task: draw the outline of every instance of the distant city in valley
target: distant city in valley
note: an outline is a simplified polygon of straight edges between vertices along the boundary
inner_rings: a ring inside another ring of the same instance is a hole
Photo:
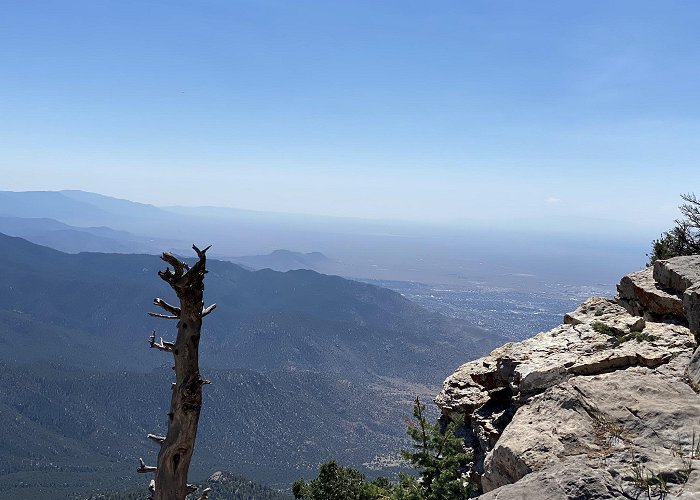
[[[397,291],[412,301],[429,309],[451,317],[462,319],[489,332],[496,332],[512,341],[519,341],[530,337],[535,333],[548,330],[560,324],[564,314],[571,311],[586,298],[592,296],[613,297],[616,292],[614,285],[599,285],[583,286],[559,284],[551,284],[529,291],[476,284],[469,288],[449,288],[412,282],[382,281],[374,280],[369,282]]]

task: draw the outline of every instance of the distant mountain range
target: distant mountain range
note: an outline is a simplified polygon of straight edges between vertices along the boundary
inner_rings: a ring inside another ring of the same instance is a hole
[[[39,218],[0,217],[0,232],[8,235],[21,237],[35,243],[69,253],[90,252],[133,253],[147,253],[156,254],[165,248],[163,239],[157,244],[147,238],[134,235],[125,231],[119,231],[106,227],[83,227],[71,226],[53,219]]]
[[[205,321],[201,346],[203,375],[214,382],[207,390],[195,469],[202,477],[218,469],[228,469],[280,487],[332,456],[359,466],[400,447],[404,418],[410,411],[410,400],[417,394],[432,396],[441,380],[462,361],[485,353],[502,340],[468,324],[429,312],[388,289],[304,270],[281,273],[272,270],[250,271],[232,263],[210,260],[206,284],[206,300],[220,305]],[[97,478],[106,486],[122,483],[124,477],[140,480],[133,472],[136,458],[155,454],[144,434],[163,430],[170,374],[168,355],[148,348],[146,341],[152,329],[167,339],[174,335],[174,323],[147,317],[153,297],[174,298],[155,272],[165,266],[157,256],[91,253],[67,254],[14,237],[0,235],[0,253],[3,257],[3,279],[0,294],[0,362],[4,362],[0,387],[0,416],[6,424],[0,430],[0,498],[12,498],[19,482],[32,478],[35,498],[64,498],[59,482],[77,490],[88,488]],[[53,485],[43,490],[35,483]],[[21,498],[31,498],[25,488]]]
[[[277,248],[303,253],[322,252],[332,260],[313,270],[363,279],[416,281],[467,286],[476,277],[493,281],[494,286],[518,286],[508,276],[530,274],[540,281],[574,284],[614,283],[620,274],[644,264],[644,253],[655,234],[630,235],[609,221],[544,219],[535,223],[524,221],[508,225],[454,226],[261,212],[221,207],[161,207],[80,191],[0,192],[0,218],[51,219],[71,227],[40,227],[41,223],[24,221],[33,226],[17,230],[19,223],[0,223],[0,231],[69,252],[86,251],[152,253],[165,249],[185,253],[194,240],[213,245],[211,256],[224,260],[235,260],[241,256],[265,256]],[[293,262],[278,266],[265,264],[259,266],[282,270],[296,268],[301,263]],[[116,230],[108,234],[103,228]]]
[[[320,252],[314,252],[304,253],[281,249],[277,249],[269,254],[262,255],[234,257],[229,260],[253,269],[270,269],[283,272],[294,270],[306,269],[328,274],[333,274],[333,270],[337,270],[337,263]]]

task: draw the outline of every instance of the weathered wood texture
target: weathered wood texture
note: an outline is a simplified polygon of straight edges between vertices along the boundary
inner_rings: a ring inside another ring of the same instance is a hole
[[[199,259],[191,268],[170,253],[163,253],[161,258],[172,267],[158,273],[161,278],[168,283],[176,293],[180,303],[178,308],[157,297],[153,303],[165,310],[168,315],[149,313],[153,316],[177,320],[177,337],[174,343],[161,340],[156,343],[154,331],[149,340],[150,347],[163,351],[172,352],[174,359],[175,382],[172,386],[172,395],[168,421],[168,431],[166,436],[148,435],[150,439],[160,444],[156,471],[141,462],[140,472],[155,472],[155,484],[151,496],[156,500],[183,500],[197,488],[187,484],[187,476],[195,443],[202,400],[202,385],[209,382],[201,378],[199,370],[199,346],[202,318],[214,309],[215,305],[205,308],[203,301],[207,248],[201,250],[192,245]]]

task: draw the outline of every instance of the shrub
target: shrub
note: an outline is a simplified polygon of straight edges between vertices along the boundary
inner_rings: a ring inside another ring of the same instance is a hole
[[[680,219],[675,220],[675,227],[668,231],[663,233],[658,240],[652,240],[652,250],[649,255],[649,266],[657,260],[667,259],[672,257],[688,255],[700,254],[700,200],[692,193],[680,196],[686,202],[678,207],[684,217]]]

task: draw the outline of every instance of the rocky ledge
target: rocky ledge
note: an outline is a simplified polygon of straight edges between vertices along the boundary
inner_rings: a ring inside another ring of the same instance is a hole
[[[482,487],[482,499],[534,499],[691,498],[700,499],[700,372],[700,349],[695,350],[700,332],[700,256],[673,258],[621,279],[616,300],[593,297],[565,316],[563,325],[519,343],[507,343],[486,357],[464,364],[446,380],[436,401],[446,419],[464,416],[466,440],[474,453],[471,475]]]

